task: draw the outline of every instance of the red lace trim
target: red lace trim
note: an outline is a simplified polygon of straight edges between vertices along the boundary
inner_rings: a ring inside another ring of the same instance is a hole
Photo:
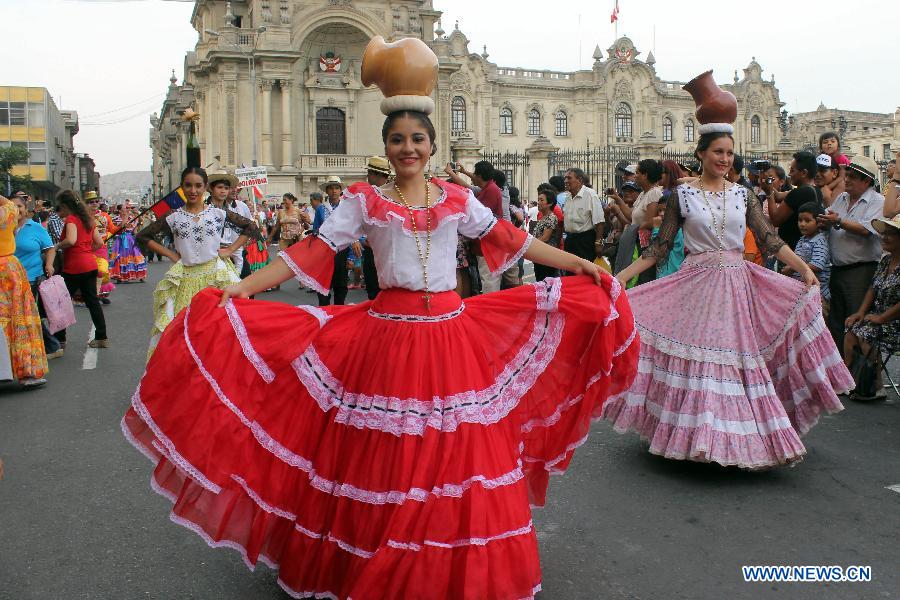
[[[386,227],[391,220],[401,221],[405,233],[413,233],[409,212],[402,204],[391,199],[369,184],[360,182],[352,185],[345,190],[345,199],[353,197],[359,201],[365,222],[371,225]],[[431,214],[431,230],[436,229],[447,222],[460,220],[466,218],[466,203],[470,193],[468,189],[433,178],[432,182],[442,189],[442,193],[429,210]],[[425,231],[427,223],[427,214],[424,208],[413,208],[417,231]]]

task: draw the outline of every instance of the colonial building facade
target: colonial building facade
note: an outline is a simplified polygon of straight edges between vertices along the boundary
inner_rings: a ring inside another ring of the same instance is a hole
[[[430,0],[197,0],[191,21],[199,36],[195,49],[187,53],[182,84],[173,75],[161,113],[152,117],[153,178],[163,190],[174,187],[184,162],[188,126],[179,116],[189,107],[200,113],[198,137],[204,163],[231,169],[256,163],[269,169],[268,194],[308,193],[330,174],[350,181],[362,178],[366,156],[383,153],[379,90],[365,88],[360,81],[361,58],[368,40],[379,34],[390,40],[413,36],[432,46],[440,61],[433,119],[439,134],[435,168],[452,159],[470,163],[484,152],[507,151],[533,155],[527,179],[546,179],[546,157],[557,150],[603,147],[637,148],[644,154],[663,150],[689,152],[699,137],[693,102],[680,83],[659,78],[653,52],[643,53],[625,36],[604,50],[596,47],[592,69],[569,72],[499,66],[490,61],[487,52],[472,52],[468,38],[456,27],[447,35]],[[719,83],[738,97],[736,136],[740,151],[753,154],[771,154],[794,146],[787,141],[788,123],[773,79],[764,80],[761,66],[754,59],[727,83],[718,72]]]

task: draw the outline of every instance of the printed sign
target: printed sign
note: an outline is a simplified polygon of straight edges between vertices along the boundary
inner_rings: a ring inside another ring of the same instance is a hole
[[[266,167],[251,167],[247,168],[235,169],[235,175],[239,181],[239,186],[242,188],[254,186],[268,185],[267,172]]]

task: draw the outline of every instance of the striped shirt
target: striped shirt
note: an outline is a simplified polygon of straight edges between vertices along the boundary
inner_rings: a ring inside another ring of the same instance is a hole
[[[803,236],[799,239],[795,248],[795,253],[805,262],[811,266],[820,269],[815,273],[819,281],[823,299],[827,301],[830,297],[829,285],[831,262],[829,243],[824,233],[820,232],[811,237]],[[801,276],[795,272],[792,276],[799,280]]]

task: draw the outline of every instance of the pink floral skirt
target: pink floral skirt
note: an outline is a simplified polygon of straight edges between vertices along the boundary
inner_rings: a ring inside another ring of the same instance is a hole
[[[836,412],[844,409],[836,395],[855,387],[821,315],[820,290],[743,260],[741,252],[709,253],[689,255],[677,273],[628,291],[641,339],[638,375],[630,389],[608,400],[602,415],[621,433],[631,429],[650,443],[650,452],[669,458],[759,468],[790,463],[802,458],[806,450],[799,438],[815,425],[821,412]]]

